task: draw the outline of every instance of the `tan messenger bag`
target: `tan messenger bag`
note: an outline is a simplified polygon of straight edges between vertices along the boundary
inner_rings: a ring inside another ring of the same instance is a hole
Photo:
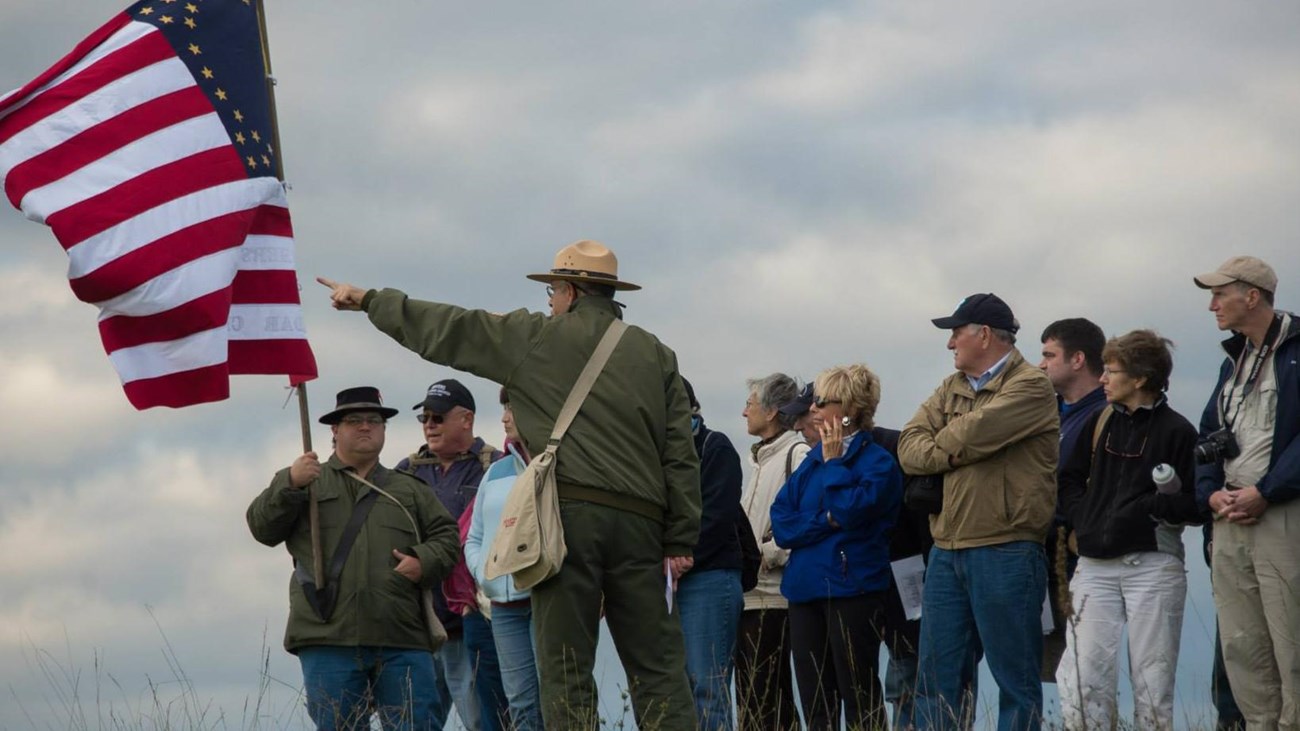
[[[606,331],[568,396],[556,421],[545,451],[535,457],[513,483],[502,513],[502,519],[486,562],[485,576],[490,580],[510,573],[518,590],[527,590],[559,573],[567,552],[560,515],[555,469],[558,448],[562,438],[574,419],[627,327],[623,321],[615,319]]]

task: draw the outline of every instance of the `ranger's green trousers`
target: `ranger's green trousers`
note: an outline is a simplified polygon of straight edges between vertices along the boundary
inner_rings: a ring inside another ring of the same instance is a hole
[[[642,516],[594,503],[565,500],[559,504],[568,553],[560,573],[532,589],[532,596],[543,718],[548,731],[598,728],[597,690],[593,674],[603,596],[605,617],[626,674],[636,723],[641,731],[692,731],[697,727],[694,706],[685,668],[683,640],[676,604],[671,615],[666,607],[661,524]]]

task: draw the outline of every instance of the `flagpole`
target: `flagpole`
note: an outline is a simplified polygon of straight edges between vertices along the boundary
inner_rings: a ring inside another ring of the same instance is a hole
[[[269,110],[273,150],[271,151],[277,179],[284,185],[283,155],[280,140],[274,90],[275,84],[271,63],[263,0],[256,0],[255,10],[257,15]],[[323,553],[321,547],[319,508],[315,482],[308,485],[309,499],[309,524],[313,558],[313,573],[318,591],[326,587],[327,578],[323,569]],[[306,384],[305,380],[295,386],[298,398],[301,434],[304,452],[312,452],[312,445]]]

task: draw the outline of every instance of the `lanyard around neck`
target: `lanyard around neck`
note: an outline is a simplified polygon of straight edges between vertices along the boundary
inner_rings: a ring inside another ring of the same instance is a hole
[[[1237,389],[1237,376],[1240,372],[1247,354],[1245,347],[1238,357],[1234,369],[1232,382],[1223,392],[1220,405],[1226,427],[1231,431],[1240,415],[1240,411],[1261,373],[1263,366],[1281,338],[1282,314],[1276,314],[1261,345],[1255,352],[1251,367],[1244,383],[1241,384],[1241,392],[1237,407],[1229,419],[1228,410],[1233,398],[1233,394]]]

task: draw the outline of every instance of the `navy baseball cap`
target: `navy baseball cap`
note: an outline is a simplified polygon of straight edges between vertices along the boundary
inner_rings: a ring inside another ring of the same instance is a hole
[[[791,401],[777,408],[779,412],[788,416],[797,417],[802,416],[807,413],[810,409],[814,399],[814,387],[812,382],[808,382],[803,388],[798,395]]]
[[[995,329],[1016,333],[1020,326],[1009,307],[1001,298],[991,293],[981,293],[968,296],[961,301],[951,316],[932,319],[933,324],[940,329],[952,329],[971,324],[985,325]]]
[[[417,410],[427,409],[435,414],[442,415],[447,413],[457,406],[461,406],[472,412],[476,411],[475,402],[468,389],[456,379],[446,379],[431,384],[427,390],[424,400],[412,407]]]

